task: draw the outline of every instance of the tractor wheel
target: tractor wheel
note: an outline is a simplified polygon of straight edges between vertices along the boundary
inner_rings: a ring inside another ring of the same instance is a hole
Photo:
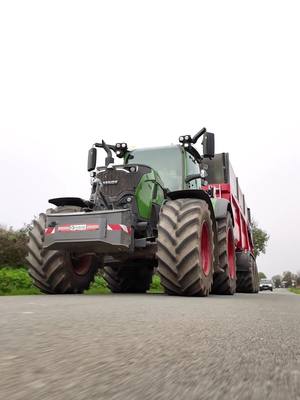
[[[61,294],[80,293],[89,288],[90,284],[93,280],[98,268],[98,261],[95,256],[87,254],[74,254],[70,252],[43,249],[44,234],[46,219],[46,214],[40,214],[39,218],[33,221],[33,228],[29,233],[29,241],[27,245],[28,251],[28,255],[26,258],[29,264],[28,272],[33,280],[35,286],[45,293],[50,294]],[[65,212],[77,212],[82,211],[80,207],[64,206],[53,210],[48,210],[48,212],[64,213]]]
[[[152,280],[153,271],[153,267],[148,265],[143,265],[144,261],[141,261],[141,265],[129,265],[112,267],[110,266],[105,266],[103,276],[106,281],[109,288],[113,293],[145,293],[150,287]]]
[[[255,260],[251,254],[243,253],[237,253],[237,292],[248,293],[259,293],[259,282],[257,266]],[[239,270],[239,266],[242,268]]]
[[[216,294],[231,295],[235,294],[236,288],[236,270],[235,249],[233,228],[232,219],[229,213],[226,218],[220,219],[217,223],[218,245],[219,261],[219,265],[225,272],[220,272],[214,275],[214,278],[212,292]]]
[[[213,278],[214,246],[212,220],[208,205],[204,200],[186,198],[166,202],[161,209],[158,227],[158,247],[157,251],[158,265],[158,272],[161,278],[161,282],[167,294],[173,295],[190,296],[207,296],[211,289]]]

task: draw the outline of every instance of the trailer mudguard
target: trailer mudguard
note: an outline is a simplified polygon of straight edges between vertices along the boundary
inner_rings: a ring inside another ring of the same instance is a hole
[[[226,217],[228,213],[229,212],[232,218],[232,222],[234,227],[234,218],[232,208],[230,203],[228,200],[221,198],[212,198],[211,201],[214,209],[214,213],[216,220],[226,218]]]
[[[61,206],[67,206],[65,205],[73,206],[77,206],[83,208],[90,207],[94,205],[89,201],[81,198],[75,197],[59,197],[61,198],[57,198],[49,199],[48,201],[49,203],[54,205],[58,207]]]

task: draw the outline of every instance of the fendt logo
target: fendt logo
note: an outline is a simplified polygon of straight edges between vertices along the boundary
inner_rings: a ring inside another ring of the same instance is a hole
[[[94,231],[99,229],[99,224],[65,224],[67,225],[58,226],[58,232],[75,232],[90,231]]]
[[[118,184],[118,180],[109,180],[105,181],[102,181],[103,185],[114,185]]]

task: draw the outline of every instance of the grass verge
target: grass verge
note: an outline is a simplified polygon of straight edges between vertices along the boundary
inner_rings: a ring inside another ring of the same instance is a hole
[[[289,291],[293,293],[298,294],[300,295],[300,288],[289,288]]]
[[[14,268],[4,267],[0,269],[0,296],[9,295],[9,296],[20,295],[33,295],[42,294],[33,284],[31,279],[27,272],[26,268]],[[88,290],[85,291],[84,294],[89,295],[107,294],[111,292],[102,276],[98,274]],[[154,275],[150,289],[147,293],[163,293],[163,289],[161,285],[159,275]]]

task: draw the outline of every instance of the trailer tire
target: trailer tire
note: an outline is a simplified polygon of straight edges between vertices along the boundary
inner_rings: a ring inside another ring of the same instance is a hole
[[[248,293],[258,293],[259,291],[259,280],[257,266],[256,262],[253,260],[250,265],[248,271],[237,271],[237,292]]]
[[[51,294],[71,294],[80,293],[89,288],[90,284],[93,280],[98,268],[99,261],[93,255],[77,255],[76,257],[70,252],[43,249],[44,233],[46,221],[46,214],[42,213],[39,218],[33,221],[33,228],[29,233],[29,240],[27,245],[28,253],[26,259],[29,265],[28,271],[33,281],[34,285],[44,293]],[[71,206],[62,206],[55,209],[46,210],[48,213],[53,212],[59,213],[66,212],[78,212],[83,210],[79,207]]]
[[[161,278],[161,283],[166,293],[170,295],[193,296],[207,296],[211,289],[213,278],[214,250],[214,240],[212,218],[208,205],[204,200],[189,198],[175,200],[166,202],[161,209],[158,227],[158,247],[157,251],[158,265],[158,272]]]
[[[235,249],[233,227],[232,219],[229,213],[226,218],[219,219],[217,222],[217,238],[218,244],[219,266],[224,272],[215,273],[214,277],[212,291],[215,294],[229,295],[233,295],[236,291],[236,268]]]
[[[109,289],[114,293],[145,293],[150,287],[152,280],[153,270],[153,266],[145,265],[127,265],[123,266],[118,266],[114,267],[110,266],[104,266],[104,272],[103,276],[107,284]],[[145,263],[141,260],[141,264]]]

